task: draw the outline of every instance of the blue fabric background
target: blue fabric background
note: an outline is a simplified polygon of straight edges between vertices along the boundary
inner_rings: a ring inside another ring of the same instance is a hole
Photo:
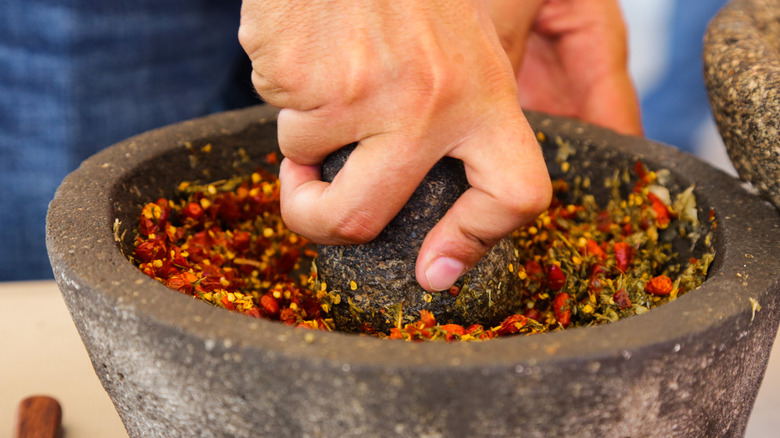
[[[258,102],[251,85],[248,62],[237,40],[240,5],[239,0],[144,0],[128,1],[106,0],[4,0],[0,5],[4,25],[0,27],[0,199],[0,281],[47,278],[52,276],[45,250],[44,231],[45,212],[58,184],[87,157],[116,142],[146,130],[201,115]]]

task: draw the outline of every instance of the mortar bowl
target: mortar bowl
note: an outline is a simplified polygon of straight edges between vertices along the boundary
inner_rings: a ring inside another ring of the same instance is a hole
[[[700,217],[705,220],[713,209],[718,223],[714,238],[716,257],[702,286],[661,307],[611,324],[481,342],[443,343],[411,343],[343,333],[311,331],[226,311],[177,292],[142,274],[125,256],[131,252],[133,230],[143,203],[174,194],[179,181],[229,176],[255,167],[269,151],[276,150],[276,108],[260,106],[180,123],[132,137],[89,158],[64,180],[50,205],[47,220],[47,246],[55,277],[97,374],[131,437],[244,437],[255,436],[328,437],[539,437],[742,436],[761,382],[780,317],[780,216],[773,206],[746,190],[739,181],[671,147],[564,118],[528,113],[533,129],[544,134],[543,146],[553,178],[578,173],[599,181],[640,159],[652,169],[667,168],[680,189],[694,184]],[[561,141],[572,146],[572,170],[564,173],[553,158]]]

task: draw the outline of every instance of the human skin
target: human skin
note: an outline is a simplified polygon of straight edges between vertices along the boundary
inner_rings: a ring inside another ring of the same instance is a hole
[[[416,276],[422,287],[430,291],[447,289],[505,235],[533,219],[548,206],[551,196],[550,180],[540,149],[519,105],[515,69],[497,33],[486,0],[452,0],[444,2],[409,0],[370,0],[358,2],[343,0],[244,0],[239,38],[253,65],[253,84],[265,101],[281,108],[278,123],[279,146],[285,156],[280,171],[283,218],[291,229],[321,244],[363,243],[373,239],[398,212],[430,168],[445,155],[463,160],[470,187],[428,234],[417,257]],[[328,154],[353,141],[360,144],[331,184],[320,181],[320,163]],[[506,16],[521,39],[529,35],[542,0],[523,1],[526,9]]]
[[[527,11],[522,2],[511,0],[484,0],[517,75],[520,105],[525,109],[578,118],[626,134],[639,135],[643,134],[637,95],[628,71],[627,33],[618,0],[546,0],[534,18],[530,32],[522,33],[527,27]]]

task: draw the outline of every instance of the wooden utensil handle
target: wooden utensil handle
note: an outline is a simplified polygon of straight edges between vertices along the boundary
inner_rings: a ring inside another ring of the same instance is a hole
[[[61,424],[62,416],[62,410],[58,401],[52,397],[44,396],[31,396],[21,401],[19,406],[15,438],[60,438],[62,434]]]

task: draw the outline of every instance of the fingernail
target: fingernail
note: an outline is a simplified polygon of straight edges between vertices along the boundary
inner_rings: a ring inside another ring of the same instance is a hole
[[[431,288],[436,291],[442,291],[451,287],[463,273],[464,265],[460,261],[447,257],[439,257],[430,264],[425,272],[426,278]]]

